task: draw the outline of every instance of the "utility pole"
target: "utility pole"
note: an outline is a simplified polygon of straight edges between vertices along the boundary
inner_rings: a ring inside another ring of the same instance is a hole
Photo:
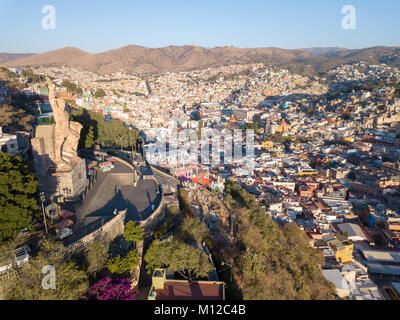
[[[40,192],[40,198],[42,211],[44,219],[45,228],[46,232],[47,235],[48,233],[47,223],[46,216],[44,206],[45,197],[44,192]]]

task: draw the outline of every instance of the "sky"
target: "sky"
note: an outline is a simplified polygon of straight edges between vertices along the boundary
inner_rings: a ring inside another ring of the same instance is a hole
[[[245,48],[274,47],[289,49],[315,47],[328,47],[361,48],[381,45],[386,46],[400,46],[400,20],[398,16],[400,9],[400,0],[287,0],[283,1],[261,0],[144,0],[0,0],[0,52],[15,53],[39,53],[70,46],[92,53],[98,53],[130,45],[136,45],[154,48],[172,45],[196,45],[209,48],[223,46],[233,46]],[[342,29],[342,7],[346,5],[353,5],[355,9],[356,29]],[[46,14],[41,14],[44,5],[52,5],[55,9],[55,30],[47,30],[42,27],[42,21]]]

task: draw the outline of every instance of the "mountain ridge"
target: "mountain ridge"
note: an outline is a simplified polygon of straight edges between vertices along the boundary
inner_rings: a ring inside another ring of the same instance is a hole
[[[230,46],[207,48],[193,45],[175,46],[167,46],[159,48],[150,48],[134,45],[130,45],[96,54],[89,53],[73,47],[67,47],[47,52],[0,63],[9,67],[66,65],[83,69],[101,74],[108,74],[120,71],[134,74],[189,71],[232,64],[263,63],[287,69],[292,72],[310,76],[317,76],[341,64],[355,62],[363,60],[373,63],[385,63],[391,66],[400,67],[400,47],[387,47],[381,46],[359,49],[348,49],[336,47],[321,47],[297,49],[283,49],[274,47],[258,48],[241,48]]]
[[[7,62],[22,58],[25,58],[31,56],[36,55],[36,53],[0,53],[0,64],[7,63]]]

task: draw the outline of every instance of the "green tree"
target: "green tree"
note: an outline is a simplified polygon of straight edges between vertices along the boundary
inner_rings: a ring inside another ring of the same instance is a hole
[[[72,112],[71,116],[71,120],[81,123],[84,126],[81,132],[80,147],[84,147],[86,138],[90,130],[91,126],[93,130],[94,142],[104,147],[108,146],[123,147],[125,148],[130,147],[136,148],[136,142],[140,139],[138,131],[133,129],[133,130],[126,126],[120,121],[105,122],[103,115],[92,111],[88,111],[85,109],[79,109],[81,110]]]
[[[256,132],[259,128],[259,126],[257,122],[253,122],[255,123],[247,123],[243,125],[242,129],[243,131],[247,130],[251,130],[251,129],[255,131]]]
[[[109,261],[107,265],[108,270],[112,273],[119,276],[128,275],[130,271],[134,268],[138,266],[138,256],[136,250],[132,250],[123,258],[119,255],[116,257],[110,260]]]
[[[181,211],[186,217],[193,216],[193,213],[191,207],[191,202],[189,198],[188,192],[183,188],[180,188],[179,191],[179,199],[180,209]]]
[[[30,122],[35,118],[31,115],[26,113],[23,109],[19,109],[9,105],[4,104],[0,106],[0,126],[4,129],[8,129],[11,131],[23,130],[28,131],[32,129]]]
[[[184,219],[184,223],[179,227],[176,234],[176,238],[187,243],[191,244],[196,242],[200,242],[204,240],[210,240],[210,234],[208,229],[206,225],[202,223],[196,218],[189,217]]]
[[[161,242],[157,240],[154,241],[147,251],[144,258],[147,263],[146,269],[150,275],[156,268],[165,268],[177,272],[185,278],[207,277],[208,273],[212,271],[213,268],[209,261],[209,258],[203,251],[183,242],[169,238]]]
[[[177,225],[180,224],[183,219],[183,215],[180,210],[178,206],[174,205],[172,206],[170,206],[167,211],[167,220],[168,224],[172,227]]]
[[[87,269],[90,274],[95,274],[103,269],[106,265],[107,260],[109,255],[108,251],[109,247],[108,244],[102,244],[97,241],[94,241],[90,246],[88,252],[87,250],[86,255]]]
[[[90,126],[87,134],[85,140],[85,148],[88,149],[92,148],[94,144],[94,131],[93,126]]]
[[[125,227],[124,234],[125,239],[130,242],[135,242],[135,243],[140,241],[143,240],[144,234],[143,227],[138,222],[134,221],[129,221],[126,225]]]
[[[70,92],[81,95],[83,94],[83,90],[74,84],[67,80],[64,80],[62,84],[62,86],[67,88]]]
[[[42,75],[38,75],[34,73],[33,73],[32,69],[25,69],[24,71],[23,69],[22,75],[27,79],[29,83],[38,83],[43,82],[45,81],[45,77]]]
[[[288,136],[284,138],[284,142],[292,142],[293,141],[292,137]]]
[[[7,289],[7,298],[11,300],[77,300],[83,298],[89,286],[89,283],[85,271],[80,269],[72,259],[65,261],[64,256],[56,253],[62,253],[64,249],[63,245],[59,243],[54,243],[46,240],[41,243],[39,252],[36,257],[30,259],[29,264],[19,271],[19,277],[12,282]],[[54,266],[55,270],[55,289],[46,289],[42,287],[42,282],[46,274],[42,274],[42,268],[49,265]]]
[[[165,222],[163,223],[157,227],[153,234],[154,238],[157,239],[161,238],[163,236],[168,232],[169,226],[167,222]]]
[[[252,201],[250,195],[233,182],[227,182],[225,191],[230,199],[228,203],[234,219],[236,244],[229,251],[230,255],[229,259],[233,259],[233,278],[242,294],[243,299],[270,300],[280,299],[301,300],[307,299],[325,300],[335,298],[335,289],[324,279],[319,266],[324,263],[324,258],[320,251],[310,247],[308,239],[304,232],[293,223],[289,223],[280,228],[270,217],[266,215],[265,210],[259,207],[256,202]],[[219,251],[219,255],[223,256],[225,251]]]
[[[105,96],[106,94],[104,90],[103,89],[99,89],[95,92],[94,96],[97,98],[101,98]]]
[[[38,180],[34,174],[29,173],[28,168],[19,157],[12,157],[10,154],[0,153],[0,244],[13,239],[20,231],[28,227],[32,223],[32,218],[38,214],[37,190]]]

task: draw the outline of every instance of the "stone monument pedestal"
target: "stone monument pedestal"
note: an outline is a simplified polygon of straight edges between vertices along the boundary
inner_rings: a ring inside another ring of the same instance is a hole
[[[81,158],[81,161],[74,166],[71,171],[67,172],[55,172],[54,174],[58,180],[58,195],[61,195],[67,198],[73,198],[79,195],[83,192],[85,188],[88,184],[88,180],[86,176],[86,169],[85,160]]]

